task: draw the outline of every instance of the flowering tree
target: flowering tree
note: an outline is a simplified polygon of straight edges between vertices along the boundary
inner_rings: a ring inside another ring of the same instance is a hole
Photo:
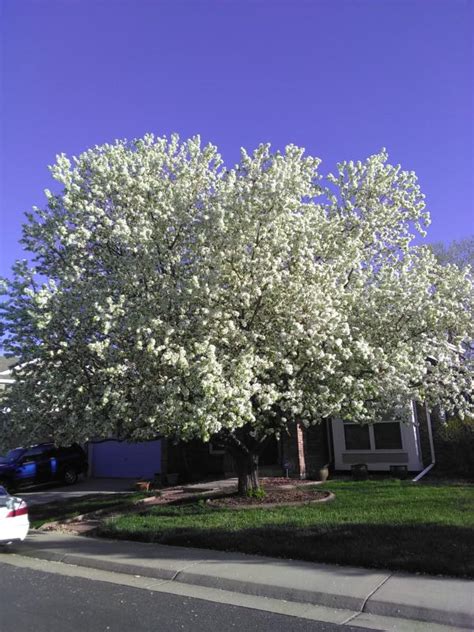
[[[439,265],[429,249],[412,246],[413,232],[423,232],[429,221],[414,173],[388,164],[385,150],[361,163],[341,162],[336,173],[323,179],[318,172],[320,161],[291,144],[282,154],[263,144],[251,155],[243,150],[238,166],[226,170],[214,146],[201,147],[198,137],[185,142],[148,135],[142,139],[93,148],[71,161],[61,154],[50,171],[61,186],[58,193],[46,191],[47,205],[28,214],[22,240],[34,263],[17,262],[4,307],[5,347],[23,360],[7,402],[14,430],[30,438],[50,434],[62,442],[111,435],[136,441],[161,434],[184,440],[218,435],[235,458],[241,493],[258,484],[256,469],[259,454],[269,436],[282,432],[292,420],[311,425],[333,415],[365,423],[377,420],[388,405],[402,416],[412,398],[464,412],[472,409],[472,372],[459,353],[460,344],[472,339],[473,289],[469,270]]]

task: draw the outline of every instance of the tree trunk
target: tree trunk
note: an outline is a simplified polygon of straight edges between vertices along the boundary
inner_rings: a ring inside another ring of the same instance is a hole
[[[241,496],[246,496],[250,492],[259,488],[258,473],[258,455],[254,453],[243,453],[237,454],[233,454],[236,470],[238,477],[238,494]]]
[[[238,476],[238,492],[240,496],[245,496],[254,491],[259,489],[258,468],[259,457],[268,441],[270,436],[264,435],[256,437],[252,427],[249,423],[247,426],[230,431],[223,430],[218,436],[218,440],[224,444],[228,452],[233,458],[235,469]]]

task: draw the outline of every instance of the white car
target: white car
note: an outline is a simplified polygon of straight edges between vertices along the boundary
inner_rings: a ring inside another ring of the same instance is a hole
[[[17,541],[21,541],[25,539],[29,529],[28,508],[26,502],[20,498],[10,495],[4,488],[0,486],[0,545],[8,544]]]

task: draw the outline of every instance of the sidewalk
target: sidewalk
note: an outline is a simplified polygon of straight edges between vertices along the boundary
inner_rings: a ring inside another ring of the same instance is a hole
[[[473,629],[474,625],[474,581],[405,574],[358,568],[334,566],[191,548],[177,547],[126,541],[114,541],[54,533],[32,532],[23,543],[11,547],[10,553],[85,567],[162,580],[305,604],[319,605],[352,612],[354,617],[362,613],[428,622],[435,624]]]

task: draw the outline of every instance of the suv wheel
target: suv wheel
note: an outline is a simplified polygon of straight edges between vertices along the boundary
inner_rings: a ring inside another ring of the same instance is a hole
[[[63,479],[66,484],[69,485],[75,484],[77,482],[78,478],[77,472],[73,469],[69,468],[63,471]]]

